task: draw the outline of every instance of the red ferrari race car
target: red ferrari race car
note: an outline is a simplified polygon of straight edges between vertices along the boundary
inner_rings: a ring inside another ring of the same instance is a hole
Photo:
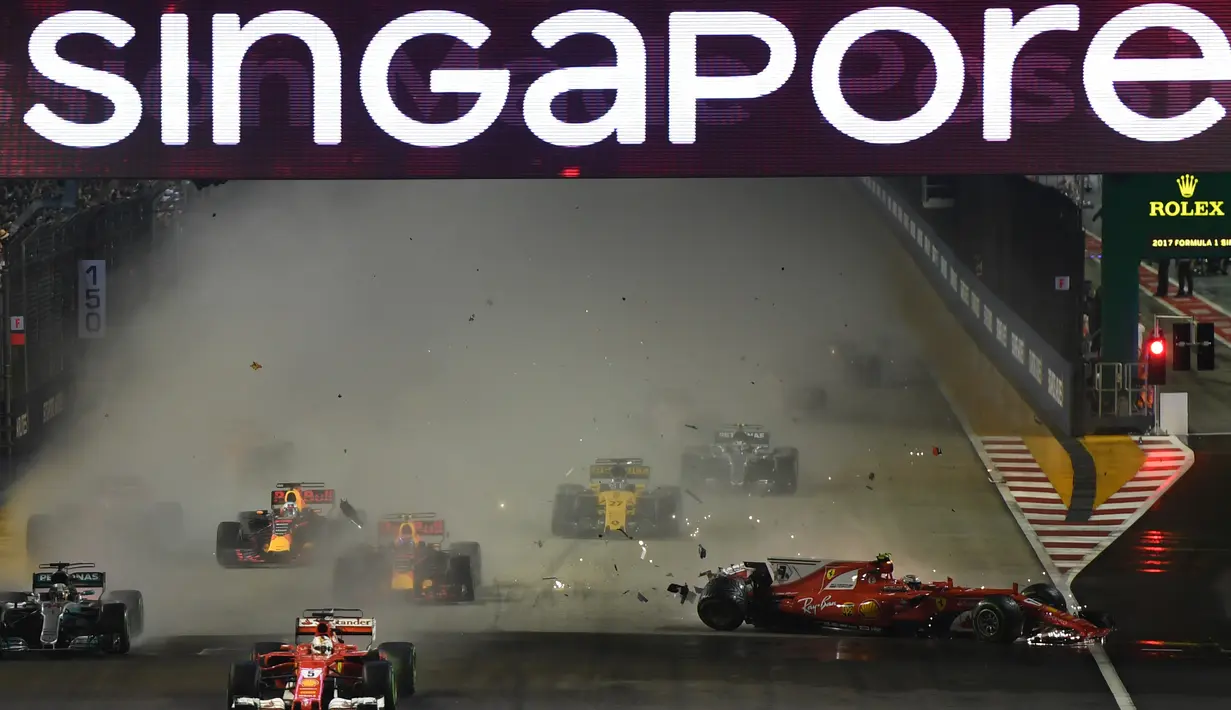
[[[888,633],[940,637],[971,635],[980,641],[1010,643],[1023,638],[1033,643],[1074,643],[1103,640],[1115,627],[1108,614],[1084,609],[1071,614],[1063,596],[1050,584],[1035,584],[1025,588],[989,589],[956,586],[952,579],[924,584],[911,574],[896,579],[891,558],[885,554],[872,561],[850,561],[792,558],[769,558],[767,562],[746,562],[705,574],[711,578],[697,598],[697,611],[704,624],[718,631],[731,631],[746,623],[762,628],[779,629],[813,628],[873,633]]]
[[[394,710],[398,698],[414,695],[417,671],[417,657],[414,645],[409,643],[385,643],[374,647],[375,621],[356,609],[308,609],[297,619],[294,643],[261,642],[254,645],[251,659],[232,664],[228,688],[228,708],[256,708],[268,710],[348,710],[362,708]],[[344,640],[344,636],[363,638],[362,645]]]

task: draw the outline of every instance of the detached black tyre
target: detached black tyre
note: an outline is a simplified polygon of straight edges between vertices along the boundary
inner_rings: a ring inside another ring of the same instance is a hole
[[[993,595],[987,597],[976,606],[972,613],[972,623],[974,634],[977,640],[992,643],[1011,644],[1022,636],[1024,627],[1024,613],[1016,601],[1011,597],[1003,595]]]
[[[746,586],[741,581],[728,577],[720,576],[713,579],[706,585],[698,599],[697,606],[698,615],[704,624],[712,629],[720,631],[733,631],[739,628],[747,619],[748,600]]]

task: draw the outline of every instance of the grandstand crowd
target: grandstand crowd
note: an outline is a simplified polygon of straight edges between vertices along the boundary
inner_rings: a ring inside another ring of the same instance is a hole
[[[71,206],[59,204],[65,193],[67,183],[61,180],[0,180],[0,248],[15,229],[29,229],[38,225],[67,218],[81,210],[111,201],[123,200],[133,196],[153,185],[152,181],[84,180],[77,182],[77,201]],[[26,221],[22,221],[29,208],[42,200],[44,207],[29,215]]]

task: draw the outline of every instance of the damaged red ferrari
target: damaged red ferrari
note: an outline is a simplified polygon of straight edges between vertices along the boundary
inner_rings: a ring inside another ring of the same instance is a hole
[[[1063,595],[1051,584],[1036,584],[1020,589],[1018,585],[1003,590],[956,586],[952,579],[924,584],[913,575],[895,578],[891,556],[884,554],[869,562],[794,558],[769,558],[767,562],[745,562],[705,574],[711,578],[698,596],[697,609],[702,622],[718,631],[733,631],[746,623],[761,628],[780,630],[810,628],[871,633],[938,637],[971,636],[985,642],[1012,643],[1022,638],[1032,643],[1068,644],[1103,640],[1115,627],[1110,615],[1085,609],[1070,611]]]

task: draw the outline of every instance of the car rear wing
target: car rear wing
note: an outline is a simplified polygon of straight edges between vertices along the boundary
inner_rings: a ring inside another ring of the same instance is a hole
[[[627,478],[632,479],[646,479],[650,478],[651,468],[640,458],[602,458],[597,460],[589,468],[589,477],[592,481],[609,479],[613,478],[613,470],[617,466],[624,468]]]
[[[769,438],[769,433],[762,425],[730,425],[716,430],[715,437],[715,443],[722,443],[734,439],[736,435],[741,433],[747,438],[757,442],[768,442]]]
[[[380,541],[385,542],[394,540],[403,534],[403,527],[408,526],[417,543],[419,537],[430,538],[444,538],[446,534],[445,520],[437,517],[436,513],[428,512],[402,513],[386,515],[380,520],[378,528],[378,536]]]
[[[316,635],[321,624],[325,624],[336,633],[343,636],[375,636],[375,619],[364,615],[363,610],[352,608],[322,608],[320,609],[305,609],[296,622],[296,637],[307,635]]]
[[[280,506],[295,498],[297,506],[326,506],[334,504],[336,497],[336,489],[326,488],[326,484],[319,482],[280,482],[275,485],[275,489],[271,493],[271,507]]]

